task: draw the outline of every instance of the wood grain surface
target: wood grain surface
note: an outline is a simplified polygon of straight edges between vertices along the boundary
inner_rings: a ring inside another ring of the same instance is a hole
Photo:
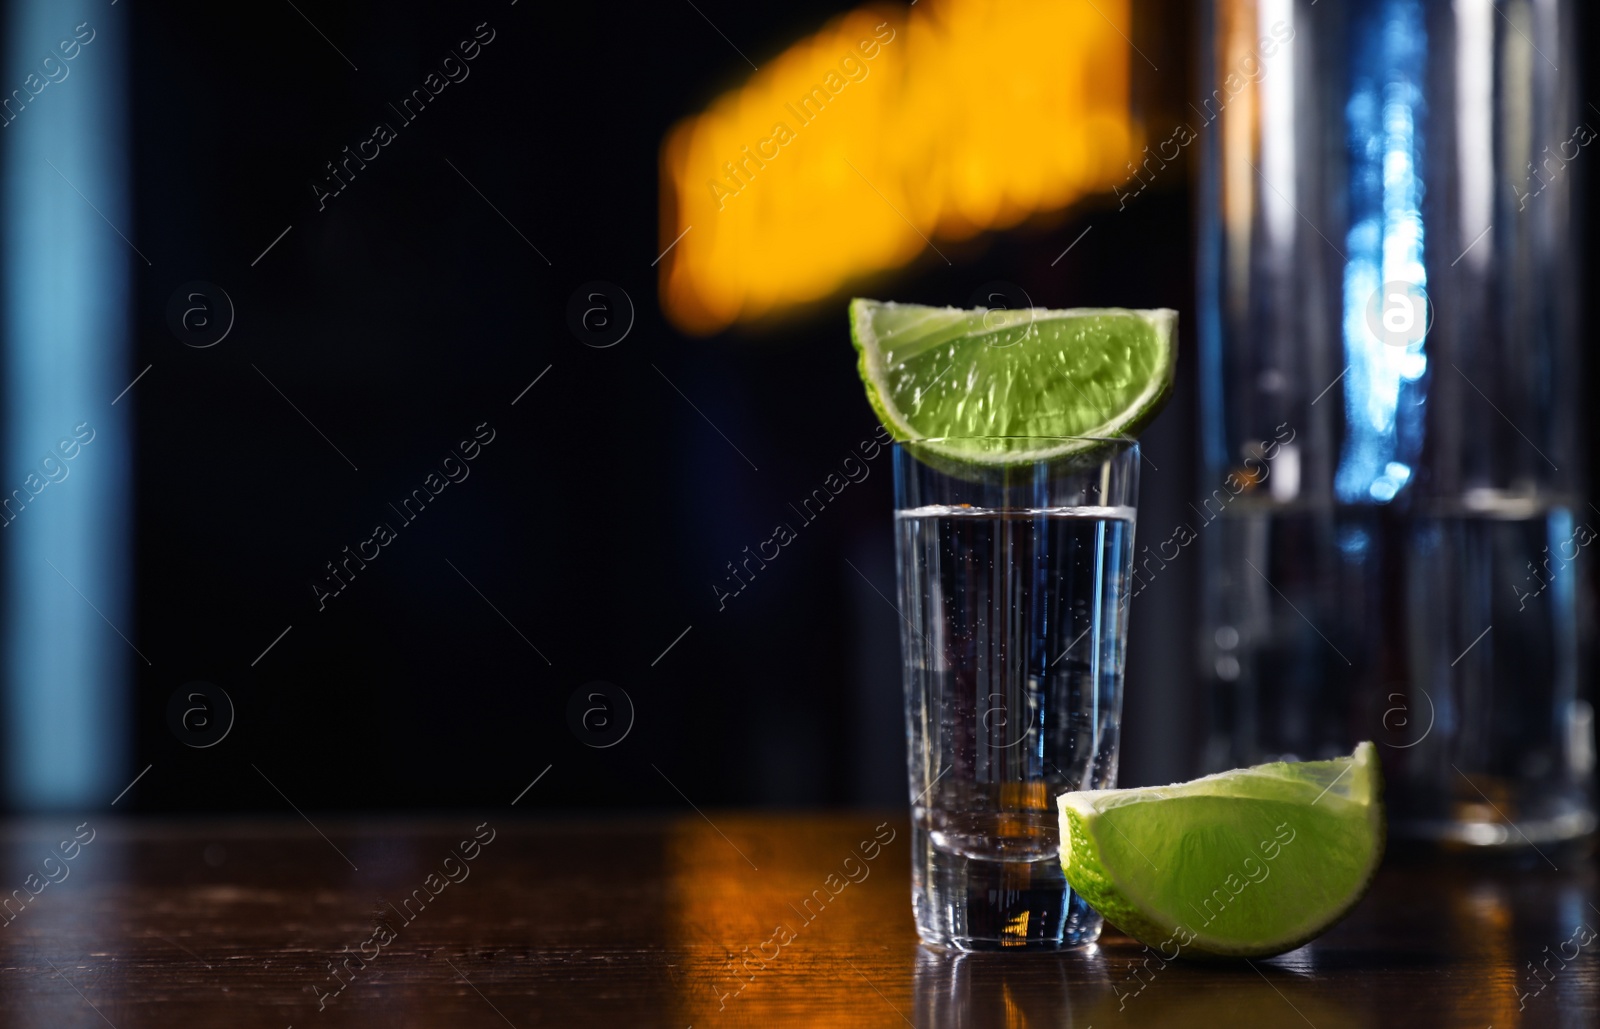
[[[1097,946],[1061,955],[944,953],[919,944],[910,919],[908,832],[901,815],[757,816],[717,812],[595,821],[527,821],[495,813],[412,821],[119,822],[95,816],[8,823],[0,837],[0,888],[8,892],[0,933],[0,1026],[181,1027],[498,1026],[714,1027],[1173,1026],[1458,1026],[1478,1028],[1600,1025],[1600,911],[1593,855],[1577,850],[1497,864],[1440,855],[1392,857],[1353,916],[1311,946],[1269,961],[1164,964],[1111,930]],[[803,917],[801,905],[882,824],[895,838],[824,907]]]

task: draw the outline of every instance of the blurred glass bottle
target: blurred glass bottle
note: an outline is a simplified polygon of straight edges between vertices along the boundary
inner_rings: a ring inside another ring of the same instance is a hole
[[[1600,558],[1600,512],[1581,500],[1574,177],[1597,133],[1575,100],[1572,5],[1564,0],[1209,0],[1204,11],[1201,97],[1187,130],[1201,144],[1200,317],[1205,469],[1193,527],[1206,556],[1201,657],[1214,705],[1205,761],[1214,769],[1268,760],[1332,757],[1367,737],[1383,744],[1393,834],[1467,844],[1520,846],[1581,835],[1593,829],[1594,722],[1584,675],[1589,619],[1586,568]]]

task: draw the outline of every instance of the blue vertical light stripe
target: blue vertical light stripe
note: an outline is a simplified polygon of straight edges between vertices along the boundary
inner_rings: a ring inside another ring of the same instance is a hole
[[[0,501],[10,500],[0,532],[4,553],[3,685],[7,800],[14,807],[41,809],[107,804],[128,776],[126,694],[132,662],[143,662],[118,634],[133,632],[128,596],[130,520],[128,465],[131,395],[112,407],[110,402],[132,377],[127,354],[130,265],[140,259],[119,234],[133,232],[129,214],[121,10],[112,6],[12,0],[7,10],[0,100],[11,99],[0,134],[0,273],[3,277],[4,436],[0,459]],[[71,457],[72,447],[51,451],[75,432],[93,439]],[[57,46],[76,31],[80,49],[68,60]]]
[[[1424,379],[1428,364],[1424,339],[1409,346],[1390,345],[1374,334],[1368,320],[1371,300],[1385,283],[1401,282],[1425,288],[1422,182],[1426,117],[1423,88],[1428,49],[1422,6],[1417,0],[1360,0],[1352,4],[1350,92],[1345,109],[1349,163],[1348,199],[1350,215],[1343,286],[1342,329],[1348,370],[1344,387],[1346,410],[1345,438],[1335,482],[1338,499],[1349,504],[1392,501],[1410,479],[1422,448]]]

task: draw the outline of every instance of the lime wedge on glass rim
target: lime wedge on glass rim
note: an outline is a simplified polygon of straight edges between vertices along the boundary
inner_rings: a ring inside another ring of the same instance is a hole
[[[874,411],[898,441],[913,441],[937,456],[974,465],[1006,465],[1052,460],[1095,448],[1099,440],[1131,438],[1160,411],[1172,389],[1176,357],[1176,312],[1169,309],[956,309],[858,299],[850,303],[851,335],[859,354],[859,371]]]
[[[1347,914],[1366,892],[1383,853],[1385,834],[1381,775],[1373,743],[1362,742],[1350,757],[1310,762],[1280,762],[1225,772],[1173,786],[1071,792],[1059,796],[1062,866],[1069,885],[1107,919],[1162,955],[1254,957],[1284,953],[1321,934]]]

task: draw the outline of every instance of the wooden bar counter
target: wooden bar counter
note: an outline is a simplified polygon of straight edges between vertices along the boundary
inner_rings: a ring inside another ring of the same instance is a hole
[[[1267,961],[1165,964],[1110,928],[1099,945],[1063,954],[949,954],[919,944],[910,921],[908,830],[903,815],[746,815],[714,811],[592,820],[513,818],[503,811],[425,819],[146,822],[93,816],[8,822],[0,835],[6,901],[0,926],[0,1026],[9,1027],[408,1027],[839,1027],[1178,1027],[1600,1026],[1600,900],[1593,854],[1577,847],[1495,864],[1466,857],[1392,856],[1351,918],[1308,947]],[[869,859],[860,844],[880,841]]]

